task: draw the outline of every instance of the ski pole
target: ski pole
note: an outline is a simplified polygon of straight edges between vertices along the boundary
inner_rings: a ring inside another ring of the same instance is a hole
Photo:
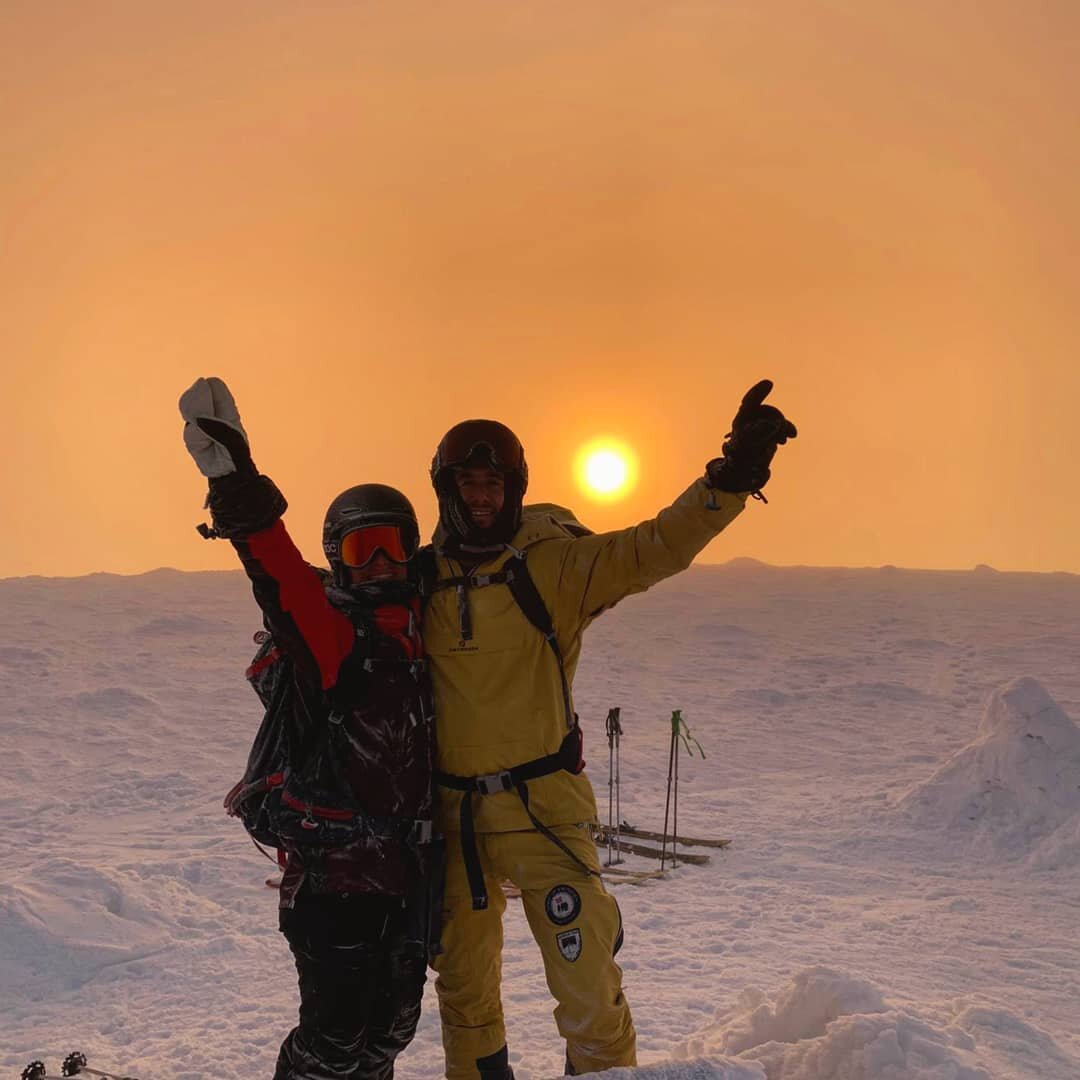
[[[662,848],[661,868],[663,869],[666,849],[668,814],[668,802],[672,805],[672,866],[677,866],[677,812],[679,761],[678,748],[680,741],[685,747],[689,756],[693,756],[693,748],[696,747],[702,758],[706,758],[703,749],[698,741],[690,732],[681,714],[681,710],[674,710],[671,719],[671,736],[669,756],[668,797],[665,808],[664,842]]]
[[[614,826],[613,820],[614,776],[614,735],[612,725],[612,719],[615,709],[610,709],[605,722],[606,732],[609,749],[609,776],[608,780],[609,794],[609,812],[607,842],[607,865],[613,865],[613,853],[612,838]]]
[[[671,734],[669,742],[669,759],[667,779],[667,787],[665,803],[665,812],[661,858],[661,872],[665,867],[668,831],[669,813],[672,791],[672,785],[676,745],[676,719],[681,713],[677,710],[673,712],[671,723]]]
[[[623,732],[621,724],[621,715],[617,709],[616,722],[615,745],[615,787],[616,809],[616,848],[621,861],[621,830],[622,826],[621,805],[621,739]]]
[[[677,820],[678,804],[679,762],[678,743],[676,740],[674,752],[674,779],[672,821],[672,864],[673,868],[678,866],[677,858],[678,824]],[[679,717],[681,722],[681,711],[676,711],[675,715]]]
[[[608,867],[622,862],[619,840],[619,822],[621,818],[621,808],[619,804],[619,748],[621,732],[620,717],[620,709],[616,707],[609,710],[605,724],[609,747],[609,800]]]

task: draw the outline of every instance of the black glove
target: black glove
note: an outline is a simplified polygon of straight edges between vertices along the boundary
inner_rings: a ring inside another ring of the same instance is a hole
[[[200,417],[195,422],[203,432],[226,450],[234,463],[235,471],[222,476],[210,478],[207,504],[218,536],[233,539],[242,539],[268,528],[282,516],[287,508],[287,502],[272,480],[257,471],[252,461],[246,438],[231,426],[214,418]]]
[[[207,503],[213,522],[213,535],[230,539],[245,539],[272,526],[285,512],[288,504],[280,491],[269,477],[258,473],[239,470],[225,476],[210,479]]]
[[[759,382],[746,393],[722,447],[723,456],[712,460],[706,465],[705,478],[710,487],[732,493],[750,492],[757,497],[771,475],[769,466],[778,447],[797,435],[797,429],[778,408],[763,403],[773,387],[772,381],[767,379]]]
[[[185,421],[184,442],[199,468],[209,479],[209,492],[207,500],[214,526],[212,530],[203,525],[197,528],[206,539],[218,536],[233,539],[243,539],[269,527],[280,518],[287,508],[286,501],[271,479],[258,473],[251,458],[249,445],[232,395],[223,380],[213,377],[197,380],[180,398],[180,411]]]

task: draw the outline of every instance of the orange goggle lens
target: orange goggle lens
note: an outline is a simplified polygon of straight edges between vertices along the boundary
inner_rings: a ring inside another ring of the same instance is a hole
[[[380,550],[390,561],[399,564],[406,564],[409,559],[401,529],[393,525],[374,525],[350,531],[342,539],[340,547],[341,562],[348,567],[360,569],[368,565]]]

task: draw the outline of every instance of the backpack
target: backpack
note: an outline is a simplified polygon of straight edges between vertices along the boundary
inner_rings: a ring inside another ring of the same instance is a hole
[[[266,630],[260,630],[253,637],[258,649],[244,674],[263,705],[264,715],[252,745],[243,775],[225,797],[223,806],[229,815],[237,817],[256,843],[273,847],[282,847],[275,823],[286,771],[295,755],[291,751],[295,739],[290,737],[290,726],[283,722],[291,699],[296,692],[292,678],[291,663]]]
[[[336,717],[312,719],[295,678],[294,664],[265,629],[253,636],[258,648],[245,673],[265,712],[252,745],[243,775],[223,800],[228,815],[237,817],[257,844],[277,848],[339,848],[363,838],[391,840],[412,844],[431,841],[431,821],[369,814],[358,806],[340,767],[348,752],[347,736]]]

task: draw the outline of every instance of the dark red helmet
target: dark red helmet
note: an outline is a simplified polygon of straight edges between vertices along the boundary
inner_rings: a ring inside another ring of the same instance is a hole
[[[528,469],[522,444],[515,434],[505,425],[493,420],[474,419],[461,422],[450,429],[440,442],[432,461],[430,473],[433,485],[438,491],[439,481],[445,470],[466,465],[486,465],[503,473],[512,473],[520,477],[521,495],[528,487]]]
[[[453,540],[471,547],[484,548],[509,543],[520,524],[522,501],[528,485],[528,469],[522,444],[515,434],[505,425],[493,420],[474,419],[464,421],[451,428],[441,440],[432,461],[430,475],[438,497],[441,523]],[[504,505],[492,527],[481,529],[475,527],[458,491],[453,470],[469,466],[493,468],[505,477]]]

